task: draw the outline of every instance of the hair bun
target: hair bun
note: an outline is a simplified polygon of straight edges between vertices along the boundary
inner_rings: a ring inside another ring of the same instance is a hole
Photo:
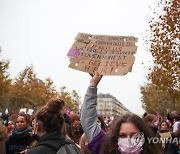
[[[64,105],[65,104],[63,100],[56,98],[51,98],[47,103],[46,107],[49,112],[56,113],[62,110],[62,109]]]

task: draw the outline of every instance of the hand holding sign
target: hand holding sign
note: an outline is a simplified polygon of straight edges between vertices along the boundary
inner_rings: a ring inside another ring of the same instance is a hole
[[[90,74],[92,78],[90,81],[90,87],[92,87],[96,88],[102,77],[102,75],[100,75],[96,70],[94,74]]]

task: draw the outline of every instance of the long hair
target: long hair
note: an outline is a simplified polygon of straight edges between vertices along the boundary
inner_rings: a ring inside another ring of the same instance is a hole
[[[147,126],[148,124],[149,126],[149,122],[150,123],[155,119],[155,115],[153,114],[148,114],[148,115],[143,118],[143,119]]]
[[[166,120],[162,120],[159,124],[158,127],[158,131],[159,133],[168,132],[170,129],[168,122]],[[162,130],[161,125],[164,123],[168,124],[167,125],[167,130]]]
[[[35,115],[36,120],[41,121],[43,124],[44,129],[48,132],[53,132],[57,131],[58,132],[62,131],[62,129],[64,122],[63,114],[61,113],[62,111],[62,109],[64,105],[65,104],[63,100],[55,98],[51,98],[47,103],[47,104],[38,110]]]
[[[82,134],[83,134],[83,130],[80,122],[80,118],[78,114],[74,113],[75,114],[71,114],[70,117],[72,122],[71,123],[72,138],[76,143],[79,143],[79,140]]]
[[[104,141],[102,145],[102,151],[107,154],[120,154],[119,150],[118,149],[118,144],[119,132],[122,124],[127,122],[130,123],[134,124],[139,131],[144,133],[145,141],[145,142],[143,145],[143,149],[142,154],[159,154],[161,153],[158,148],[158,146],[152,143],[148,143],[148,138],[152,137],[152,133],[151,131],[143,121],[140,117],[134,114],[126,114],[121,117],[118,117],[112,124],[112,125],[107,133],[107,137]]]

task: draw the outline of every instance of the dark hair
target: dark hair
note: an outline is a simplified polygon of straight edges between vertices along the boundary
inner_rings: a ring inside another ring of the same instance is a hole
[[[64,105],[65,104],[63,100],[55,98],[51,98],[47,103],[47,104],[38,110],[35,115],[36,120],[41,121],[43,124],[44,129],[48,132],[61,131],[62,131],[62,129],[64,122],[63,113],[62,115],[61,111]]]
[[[153,114],[149,114],[147,115],[143,118],[144,122],[148,125],[148,123],[153,121],[155,117],[155,115]]]
[[[99,120],[101,124],[101,128],[105,131],[106,129],[106,125],[104,121],[102,116],[98,116],[98,120]]]
[[[175,120],[179,121],[180,119],[180,114],[176,111],[172,111],[170,115],[173,120]]]
[[[147,116],[148,114],[146,111],[143,115],[143,117]]]
[[[146,137],[152,137],[152,133],[151,131],[143,121],[140,117],[134,114],[126,114],[116,119],[115,120],[113,124],[112,122],[112,125],[107,133],[107,139],[105,139],[103,145],[102,150],[107,154],[111,154],[111,153],[115,154],[119,154],[120,153],[118,149],[118,144],[119,132],[122,124],[128,122],[134,124],[139,131],[144,133],[145,141],[144,146],[143,144],[143,149],[142,153],[145,154],[159,154],[158,146],[152,143],[148,143],[148,138]]]
[[[159,122],[158,129],[159,133],[162,133],[163,131],[161,128],[162,123],[166,123],[168,128],[167,132],[168,130],[169,132],[169,125],[167,121],[165,120],[161,120],[163,121]]]

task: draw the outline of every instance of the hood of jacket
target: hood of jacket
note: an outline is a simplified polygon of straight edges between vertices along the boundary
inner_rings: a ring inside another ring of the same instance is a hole
[[[52,147],[53,147],[53,148],[58,150],[60,146],[60,143],[63,143],[65,140],[65,138],[63,134],[59,132],[50,132],[52,133],[48,133],[42,136],[39,141],[39,145],[48,145]]]

